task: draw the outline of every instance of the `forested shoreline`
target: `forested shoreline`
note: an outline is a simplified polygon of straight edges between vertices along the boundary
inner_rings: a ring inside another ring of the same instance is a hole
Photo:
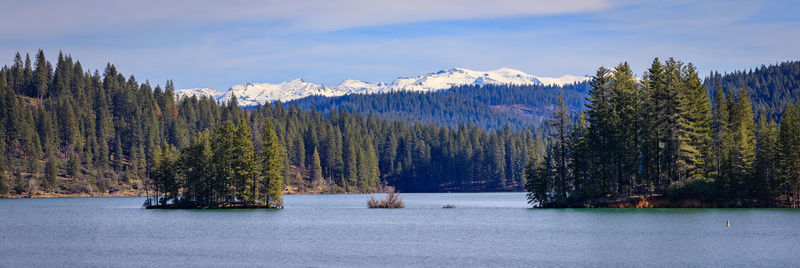
[[[697,200],[718,206],[797,206],[800,165],[800,107],[791,100],[797,63],[759,68],[756,72],[732,74],[744,82],[734,91],[729,78],[713,75],[703,82],[692,65],[670,59],[662,63],[657,58],[641,78],[637,78],[626,63],[609,70],[601,67],[591,82],[585,109],[575,110],[577,92],[586,85],[538,88],[569,94],[555,107],[553,116],[542,127],[500,126],[489,121],[504,117],[494,114],[476,121],[484,127],[462,124],[410,123],[400,118],[376,118],[368,110],[353,111],[333,105],[318,113],[312,99],[304,109],[298,101],[288,105],[278,102],[242,109],[234,97],[228,103],[218,103],[210,97],[175,98],[172,80],[162,86],[121,74],[109,63],[102,72],[84,70],[79,61],[60,53],[54,67],[40,50],[33,58],[16,54],[12,64],[0,70],[0,196],[97,195],[152,195],[149,205],[167,207],[282,207],[280,193],[373,193],[391,186],[402,192],[485,191],[528,191],[530,203],[544,207],[572,207],[603,206],[604,200],[661,198]],[[403,93],[391,93],[421,102],[436,100],[443,102],[465,94],[489,99],[488,104],[505,97],[476,91],[494,89],[519,95],[525,90],[512,86],[458,87],[437,98]],[[754,112],[747,83],[763,87],[765,83],[777,91],[759,96]],[[381,103],[386,96],[356,96],[347,103]],[[538,102],[551,96],[541,91],[527,101]],[[776,94],[787,97],[776,102],[764,96]],[[441,112],[433,108],[424,121]]]
[[[781,110],[769,112],[763,109],[754,113],[744,80],[737,91],[724,91],[719,84],[711,94],[703,85],[693,65],[670,59],[663,63],[657,57],[641,79],[636,78],[628,63],[623,63],[610,70],[600,67],[592,80],[586,110],[576,114],[569,112],[562,101],[548,123],[551,129],[544,157],[531,156],[526,167],[528,202],[541,207],[583,207],[606,206],[618,200],[634,200],[642,207],[653,206],[647,199],[669,199],[658,206],[678,206],[676,200],[696,200],[696,206],[753,207],[798,206],[798,186],[800,182],[800,103],[787,104]],[[782,115],[779,125],[772,116]]]
[[[523,189],[524,179],[521,172],[530,145],[538,141],[532,131],[506,128],[490,131],[471,125],[447,127],[430,124],[391,121],[334,110],[325,114],[314,111],[305,111],[294,105],[287,106],[279,102],[243,109],[233,100],[227,103],[217,103],[210,97],[175,99],[173,82],[167,81],[164,87],[121,74],[109,63],[102,72],[84,70],[80,62],[60,53],[54,67],[40,50],[33,58],[17,53],[11,65],[0,68],[0,156],[0,194],[13,196],[155,194],[173,204],[192,190],[188,168],[176,164],[201,136],[208,135],[230,122],[238,129],[247,126],[252,145],[256,171],[261,177],[262,165],[264,126],[271,122],[281,156],[284,192],[317,193],[356,193],[377,192],[390,185],[403,192],[474,191],[518,191]],[[198,181],[226,179],[220,195],[204,195],[200,200],[214,199],[218,203],[229,203],[229,195],[240,201],[247,199],[240,195],[245,186],[230,175],[210,175]],[[158,173],[164,158],[175,164],[171,174]]]

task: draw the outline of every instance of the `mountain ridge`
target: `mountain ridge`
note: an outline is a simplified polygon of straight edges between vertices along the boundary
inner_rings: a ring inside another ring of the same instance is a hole
[[[411,77],[399,77],[390,83],[380,82],[369,82],[360,80],[346,79],[334,86],[328,86],[305,81],[301,78],[275,83],[258,83],[248,82],[235,85],[224,91],[219,91],[212,88],[197,88],[176,90],[176,96],[180,98],[196,96],[210,96],[221,102],[227,102],[234,94],[241,106],[253,106],[267,102],[280,101],[284,102],[312,96],[334,97],[352,94],[363,94],[384,93],[400,91],[419,92],[433,92],[458,86],[467,85],[485,85],[489,84],[500,85],[504,84],[523,85],[553,85],[560,86],[587,81],[590,77],[584,76],[565,75],[560,77],[542,77],[529,74],[519,70],[505,67],[494,70],[482,71],[454,67],[449,69]]]

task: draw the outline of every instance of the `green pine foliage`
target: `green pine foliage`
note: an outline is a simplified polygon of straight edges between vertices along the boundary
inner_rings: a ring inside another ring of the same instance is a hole
[[[53,68],[41,51],[32,58],[18,53],[10,66],[0,68],[0,133],[2,137],[4,172],[8,188],[19,194],[25,194],[32,184],[39,192],[102,194],[121,192],[158,196],[154,204],[180,204],[184,202],[198,206],[224,205],[240,202],[280,205],[278,192],[296,189],[311,189],[315,192],[377,192],[390,185],[403,192],[470,191],[495,191],[522,190],[525,182],[522,172],[529,144],[544,142],[541,128],[523,128],[512,123],[507,125],[498,117],[485,117],[482,122],[504,123],[493,130],[482,129],[477,121],[461,124],[414,123],[353,113],[345,107],[326,109],[325,113],[302,109],[298,103],[287,105],[279,102],[245,109],[238,106],[235,96],[227,103],[219,103],[208,97],[176,99],[172,80],[158,86],[118,72],[116,66],[108,63],[102,71],[86,70],[68,54],[60,53]],[[547,87],[538,88],[533,96],[522,97],[529,88],[507,87],[522,99],[543,100],[552,93]],[[579,85],[563,90],[566,106],[580,105]],[[264,165],[265,151],[278,145],[280,157]],[[274,135],[268,148],[264,142],[267,122]],[[282,168],[270,168],[271,180],[264,174],[266,166],[276,167],[279,161]],[[542,155],[545,149],[537,149],[536,154]],[[492,95],[494,99],[507,98],[500,95]],[[463,88],[464,94],[472,89]]]
[[[262,174],[261,184],[259,194],[265,198],[264,203],[271,207],[283,207],[283,200],[281,196],[281,192],[284,188],[284,183],[283,174],[285,170],[283,149],[278,142],[278,138],[271,121],[268,119],[264,125],[264,129],[262,133],[263,146],[261,158]]]
[[[768,66],[763,65],[754,69],[745,70],[722,74],[715,72],[711,72],[709,76],[705,78],[703,83],[711,92],[720,90],[729,94],[735,93],[740,89],[745,88],[747,91],[755,111],[765,110],[766,116],[775,120],[778,122],[787,107],[800,99],[800,78],[800,61],[789,61],[781,63],[768,65]]]
[[[770,116],[770,112],[762,112],[757,129],[751,99],[752,92],[743,84],[737,94],[727,93],[722,90],[713,91],[713,103],[707,89],[701,82],[694,66],[670,58],[665,63],[656,58],[641,80],[635,79],[627,63],[618,64],[611,72],[601,66],[589,84],[591,88],[584,112],[569,116],[561,103],[550,120],[546,153],[543,158],[530,157],[524,170],[529,203],[544,207],[579,207],[590,206],[600,198],[612,198],[651,194],[664,195],[675,199],[688,198],[712,201],[734,206],[772,206],[777,205],[798,206],[799,162],[798,157],[800,134],[797,122],[800,117],[800,108],[793,106],[787,108],[780,126]]]
[[[309,168],[311,173],[310,177],[311,183],[313,188],[318,188],[324,183],[322,175],[322,170],[320,157],[318,151],[315,146],[312,154],[310,168]]]
[[[375,116],[392,121],[402,121],[408,123],[433,123],[444,126],[457,127],[461,124],[477,126],[484,129],[497,130],[508,126],[516,130],[539,126],[553,110],[553,104],[557,103],[560,94],[571,111],[580,111],[585,102],[585,95],[588,90],[588,84],[584,82],[562,86],[528,85],[463,85],[432,93],[408,92],[394,92],[379,94],[355,94],[336,97],[313,96],[293,101],[288,104],[298,104],[303,110],[320,112],[325,114],[343,109],[352,113]]]
[[[798,102],[787,107],[781,124],[779,128],[778,141],[778,154],[779,158],[778,175],[778,190],[775,192],[780,195],[793,207],[800,207],[800,100]]]

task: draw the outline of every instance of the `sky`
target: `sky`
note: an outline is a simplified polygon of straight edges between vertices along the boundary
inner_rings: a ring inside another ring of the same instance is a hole
[[[398,77],[419,75],[453,67],[487,71],[508,66],[537,76],[590,75],[600,66],[612,66],[627,60],[638,74],[642,74],[656,56],[662,59],[671,57],[696,64],[702,76],[714,71],[727,72],[800,59],[800,1],[769,1],[747,0],[719,1],[620,1],[603,0],[549,1],[525,0],[463,1],[406,0],[402,1],[364,0],[223,1],[199,0],[145,1],[45,0],[0,0],[0,53],[1,65],[10,65],[15,52],[34,53],[41,48],[53,63],[60,51],[80,61],[85,68],[102,70],[109,61],[126,75],[134,74],[137,80],[160,84],[171,78],[177,88],[211,87],[222,90],[243,82],[277,82],[301,78],[309,82],[334,85],[346,79],[390,82]]]

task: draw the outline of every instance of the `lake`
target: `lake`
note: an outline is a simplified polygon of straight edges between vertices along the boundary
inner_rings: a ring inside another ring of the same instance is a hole
[[[525,202],[525,193],[428,193],[402,195],[406,209],[366,209],[367,195],[284,195],[286,208],[282,210],[148,210],[140,208],[145,198],[92,198],[0,199],[0,267],[37,266],[197,266],[269,266],[274,267],[393,266],[458,267],[487,266],[650,266],[673,267],[695,266],[738,267],[766,266],[775,267],[800,266],[800,210],[794,209],[530,209]],[[454,209],[441,209],[444,204],[456,205]]]

